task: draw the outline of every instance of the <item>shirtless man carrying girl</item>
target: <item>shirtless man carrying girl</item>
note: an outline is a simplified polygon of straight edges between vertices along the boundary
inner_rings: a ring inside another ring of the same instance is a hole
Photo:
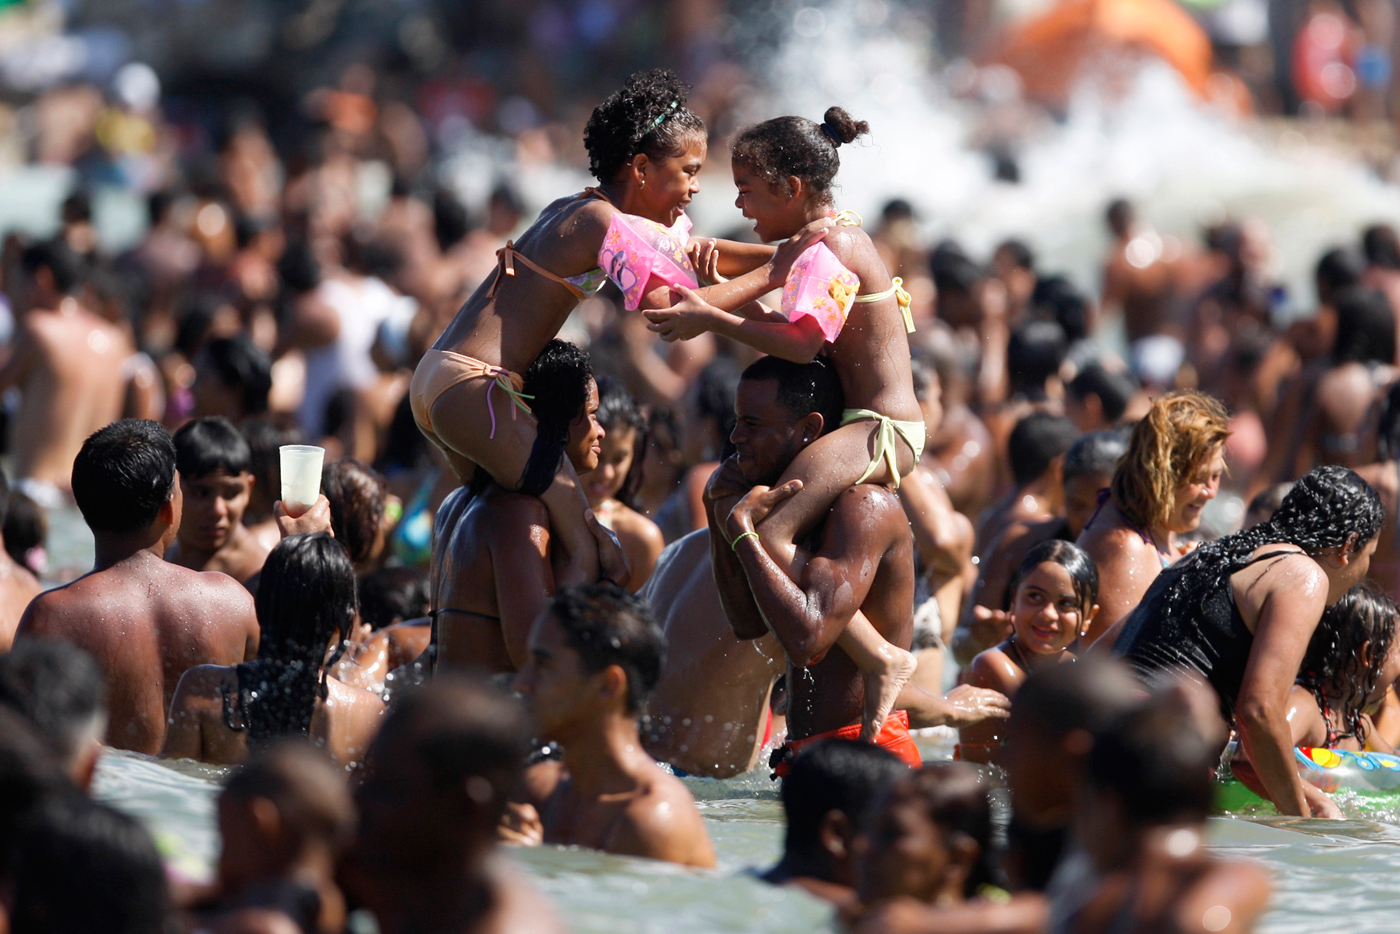
[[[890,276],[872,241],[849,213],[838,214],[833,207],[832,183],[839,167],[838,147],[869,131],[840,107],[829,108],[820,124],[801,117],[779,117],[741,131],[731,145],[738,206],[763,241],[782,240],[825,218],[835,222],[822,244],[815,244],[795,265],[784,287],[783,314],[753,303],[732,314],[701,295],[682,288],[683,301],[667,309],[646,312],[651,328],[669,341],[690,339],[708,331],[737,340],[768,354],[805,364],[824,351],[840,378],[847,405],[841,426],[803,449],[776,485],[796,483],[800,491],[777,507],[754,533],[774,560],[795,580],[798,576],[795,542],[817,526],[843,490],[868,481],[896,486],[918,462],[927,434],[913,386],[907,333],[912,329],[907,293]],[[859,613],[838,642],[864,674],[866,687],[865,738],[875,736],[917,663],[913,655],[887,643]],[[706,272],[723,265],[723,247],[703,253]],[[726,515],[734,502],[716,503],[716,515]]]

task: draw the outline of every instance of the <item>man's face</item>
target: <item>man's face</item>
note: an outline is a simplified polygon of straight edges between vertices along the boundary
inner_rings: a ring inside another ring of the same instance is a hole
[[[735,446],[740,469],[747,482],[770,485],[776,481],[804,445],[802,438],[803,425],[777,399],[779,385],[776,380],[757,380],[743,379],[738,385],[735,404],[736,422],[730,437]]]
[[[185,546],[199,550],[215,551],[228,544],[241,521],[247,507],[252,485],[251,473],[245,472],[232,474],[219,470],[196,478],[181,477],[180,486],[184,502],[184,514],[180,523],[179,540]]]
[[[565,743],[575,724],[601,714],[599,684],[602,673],[589,673],[584,666],[578,652],[568,645],[563,628],[547,608],[536,619],[529,638],[529,658],[513,680],[512,689],[523,696],[532,707],[543,739]]]

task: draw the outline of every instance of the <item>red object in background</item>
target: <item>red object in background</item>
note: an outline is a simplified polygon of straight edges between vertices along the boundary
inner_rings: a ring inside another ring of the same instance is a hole
[[[1356,30],[1343,13],[1332,9],[1311,14],[1296,37],[1293,53],[1293,69],[1295,90],[1301,99],[1317,106],[1330,113],[1339,111],[1356,92],[1357,82],[1354,66],[1358,45]]]

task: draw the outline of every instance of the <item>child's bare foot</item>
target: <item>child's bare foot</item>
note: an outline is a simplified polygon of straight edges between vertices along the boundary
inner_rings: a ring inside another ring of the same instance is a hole
[[[918,662],[912,653],[886,643],[880,651],[884,658],[883,668],[877,672],[864,672],[865,686],[864,711],[861,736],[862,740],[874,742],[904,687],[916,671]]]

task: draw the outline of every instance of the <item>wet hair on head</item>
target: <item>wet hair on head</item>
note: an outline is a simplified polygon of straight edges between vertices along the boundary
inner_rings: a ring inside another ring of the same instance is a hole
[[[1211,769],[1220,749],[1203,736],[1187,703],[1175,692],[1160,692],[1095,736],[1088,763],[1088,777],[1091,787],[1119,798],[1131,823],[1141,826],[1204,821],[1212,808],[1214,796]]]
[[[149,420],[125,419],[102,428],[86,439],[75,460],[72,473],[72,486],[74,498],[86,522],[94,532],[127,533],[145,530],[155,522],[161,506],[170,499],[176,476],[176,451],[170,435],[159,423]]]
[[[99,931],[105,934],[165,934],[172,929],[172,909],[163,862],[149,831],[136,819],[74,792],[54,796],[37,812],[14,852],[7,876],[10,931],[20,934],[86,934]]]
[[[978,846],[978,856],[965,881],[963,895],[970,899],[986,886],[1002,886],[1005,881],[1000,874],[994,837],[994,823],[990,788],[976,767],[966,762],[930,762],[915,771],[904,773],[887,791],[874,814],[896,803],[915,802],[922,808],[926,820],[940,831],[945,848],[952,850],[962,837]]]
[[[1067,341],[1063,328],[1053,321],[1033,320],[1018,327],[1011,335],[1007,345],[1007,372],[1013,394],[1035,399],[1044,398],[1046,381],[1058,375],[1067,350]]]
[[[645,599],[611,583],[563,586],[548,603],[549,611],[564,631],[566,643],[579,654],[584,668],[591,673],[600,672],[612,665],[618,665],[627,675],[626,707],[629,713],[640,712],[657,685],[666,655],[666,639]]]
[[[326,693],[326,670],[338,659],[339,653],[327,660],[328,647],[347,638],[358,609],[353,565],[344,548],[327,532],[288,536],[272,550],[261,572],[255,604],[261,635],[257,659],[237,666],[238,686],[237,709],[243,713],[251,747],[260,748],[276,737],[308,737],[316,701]]]
[[[1228,583],[1229,576],[1249,564],[1258,548],[1271,543],[1291,543],[1312,557],[1349,547],[1353,555],[1378,535],[1385,514],[1377,493],[1358,474],[1344,467],[1330,465],[1317,467],[1299,479],[1270,519],[1255,526],[1199,546],[1165,592],[1160,617],[1188,617],[1199,613],[1202,601]]]
[[[386,479],[373,469],[353,458],[343,458],[323,468],[322,489],[329,502],[333,534],[356,565],[371,560],[384,519],[388,491]]]
[[[418,568],[396,566],[376,569],[360,578],[357,589],[361,621],[376,631],[396,623],[429,615],[431,608],[430,586],[427,573]]]
[[[1041,477],[1049,468],[1054,459],[1066,453],[1078,436],[1078,432],[1071,421],[1065,417],[1042,412],[1033,412],[1017,422],[1008,439],[1008,453],[1016,486],[1023,487]]]
[[[870,132],[869,123],[855,119],[841,107],[829,107],[822,122],[818,123],[803,117],[789,116],[774,118],[741,130],[731,142],[732,159],[754,171],[775,190],[790,194],[787,179],[799,178],[816,203],[830,203],[833,183],[840,166],[838,147]]]
[[[344,773],[325,752],[302,742],[286,740],[273,744],[252,758],[230,776],[221,794],[222,799],[244,801],[260,798],[270,801],[276,808],[283,828],[299,843],[325,842],[333,854],[342,850],[352,839],[355,823],[355,812]]]
[[[744,370],[742,379],[752,381],[775,381],[778,387],[777,400],[797,421],[814,411],[823,417],[823,435],[839,427],[844,406],[843,390],[835,369],[825,357],[818,357],[808,363],[800,364],[774,356],[766,356],[760,358]]]
[[[530,734],[519,701],[483,680],[455,673],[438,673],[426,685],[409,688],[396,696],[375,739],[366,763],[371,768],[396,768],[399,762],[378,762],[377,747],[398,737],[407,737],[411,753],[425,767],[434,785],[441,791],[465,797],[483,809],[481,824],[493,828],[503,810],[530,748]],[[475,779],[485,779],[491,796],[486,801],[474,793],[479,784]]]
[[[251,451],[245,438],[227,419],[220,417],[205,417],[188,422],[177,431],[173,437],[176,453],[176,465],[183,480],[189,481],[198,479],[220,471],[235,476],[251,469]]]
[[[106,680],[102,670],[87,652],[67,642],[43,639],[24,639],[16,642],[11,652],[0,658],[0,704],[25,717],[49,746],[58,761],[66,766],[93,740],[101,740],[106,721]]]
[[[552,338],[524,374],[523,391],[536,422],[536,436],[519,490],[530,495],[540,496],[552,483],[566,447],[571,423],[580,416],[587,403],[589,385],[594,379],[588,353],[570,342]],[[502,485],[510,487],[517,478],[497,478]],[[485,471],[477,471],[477,478],[485,478]]]
[[[1337,324],[1331,362],[1336,365],[1352,362],[1389,365],[1396,360],[1396,324],[1395,315],[1386,296],[1377,290],[1358,286],[1341,290],[1334,295],[1332,303],[1337,313]]]
[[[1100,363],[1094,362],[1083,367],[1067,387],[1069,395],[1080,402],[1090,395],[1097,397],[1100,401],[1104,416],[1111,423],[1116,423],[1121,419],[1138,386],[1127,372],[1115,372],[1107,369]]]
[[[1362,712],[1366,700],[1376,687],[1394,641],[1397,614],[1400,610],[1391,598],[1364,581],[1352,587],[1337,603],[1326,609],[1311,638],[1300,669],[1298,683],[1314,693],[1329,731],[1335,729],[1341,737],[1354,737],[1364,745],[1367,734]],[[1323,692],[1339,689],[1347,692],[1341,699],[1340,722],[1333,724]],[[1368,657],[1363,661],[1363,646]]]
[[[852,740],[831,739],[816,743],[800,752],[791,762],[790,771],[783,781],[780,790],[786,820],[785,849],[787,854],[811,853],[820,850],[820,836],[823,818],[832,810],[844,814],[852,825],[860,826],[868,810],[894,781],[908,772],[908,767],[890,752],[877,746]]]
[[[610,182],[637,154],[646,154],[653,162],[676,157],[684,151],[684,143],[696,137],[705,138],[707,133],[704,121],[687,107],[688,86],[672,71],[656,69],[632,74],[622,88],[608,97],[592,111],[584,132],[584,145],[589,155],[590,171],[600,182]]]
[[[1066,452],[1062,475],[1066,482],[1082,476],[1111,475],[1127,450],[1128,444],[1124,433],[1117,430],[1101,430],[1081,435]]]
[[[1177,490],[1223,446],[1230,433],[1229,418],[1223,403],[1211,396],[1192,389],[1165,393],[1153,403],[1147,414],[1133,429],[1126,452],[1113,476],[1111,487],[1115,503],[1128,521],[1144,529],[1165,525],[1170,518]]]
[[[214,339],[204,344],[198,366],[209,368],[224,385],[238,389],[244,416],[257,416],[268,411],[268,399],[272,385],[272,361],[266,352],[255,344],[250,337],[241,333],[232,337]]]
[[[1065,569],[1070,576],[1076,597],[1079,602],[1081,614],[1087,616],[1097,599],[1099,576],[1093,558],[1076,544],[1060,539],[1052,539],[1037,544],[1025,555],[1011,579],[1008,590],[1013,599],[1022,581],[1042,563],[1054,563]]]

